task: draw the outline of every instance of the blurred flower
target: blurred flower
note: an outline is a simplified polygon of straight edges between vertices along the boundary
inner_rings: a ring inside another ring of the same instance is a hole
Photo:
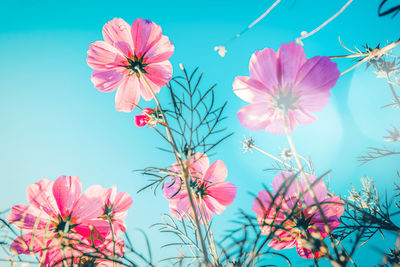
[[[293,156],[293,154],[290,149],[286,148],[283,148],[280,154],[280,158],[281,156],[282,160],[287,161],[291,161]]]
[[[40,260],[44,262],[45,266],[52,266],[64,257],[78,257],[88,244],[87,238],[91,237],[101,239],[106,237],[110,232],[110,226],[101,222],[100,220],[94,220],[103,214],[103,209],[106,197],[106,190],[98,185],[91,186],[81,195],[82,186],[80,180],[77,176],[60,176],[55,182],[45,179],[40,180],[40,181],[27,187],[27,197],[30,205],[21,205],[13,206],[10,214],[7,218],[8,222],[15,225],[25,233],[16,239],[12,244],[10,250],[18,254],[27,254],[40,252]],[[81,248],[80,251],[72,249],[70,247]]]
[[[162,35],[161,27],[150,21],[140,18],[135,20],[131,26],[122,19],[115,18],[103,26],[103,37],[105,41],[97,41],[91,44],[88,51],[87,64],[94,69],[91,79],[97,89],[103,92],[110,92],[119,88],[115,97],[116,109],[119,111],[129,112],[133,110],[139,101],[141,95],[147,102],[153,98],[153,93],[144,80],[145,78],[155,94],[159,92],[161,87],[165,86],[171,78],[172,72],[172,65],[168,60],[174,52],[174,47],[167,36]]]
[[[233,83],[233,89],[235,94],[242,99],[250,104],[240,109],[238,113],[238,118],[243,126],[252,130],[263,130],[276,134],[281,134],[285,133],[285,116],[290,131],[294,130],[298,124],[307,124],[318,120],[311,112],[321,111],[329,103],[330,90],[335,84],[339,78],[340,72],[337,68],[337,64],[331,61],[329,57],[323,57],[317,56],[307,60],[303,48],[292,41],[291,43],[281,45],[277,53],[271,48],[266,48],[261,51],[257,51],[251,56],[249,69],[251,77],[237,76]]]
[[[270,192],[266,190],[259,192],[258,196],[254,201],[253,210],[256,214],[262,233],[266,235],[273,234],[273,238],[268,245],[273,248],[278,250],[296,247],[299,255],[304,258],[319,258],[325,253],[326,245],[321,241],[341,223],[337,220],[344,213],[343,201],[337,196],[327,197],[327,188],[322,180],[316,182],[317,177],[310,175],[307,176],[310,184],[313,185],[312,189],[327,222],[326,226],[323,217],[316,205],[305,180],[292,180],[295,174],[282,171],[280,175],[276,176],[273,181],[273,189],[275,193]]]
[[[245,137],[245,139],[242,143],[242,150],[243,148],[244,152],[253,151],[253,146],[255,146],[255,141],[252,137],[248,138]]]
[[[395,58],[392,62],[381,59],[374,65],[376,69],[375,71],[371,71],[377,75],[377,78],[382,78],[386,79],[390,82],[392,76],[394,76],[399,72],[400,68],[399,64],[395,61],[397,60]]]
[[[141,115],[139,115],[135,116],[135,122],[136,126],[141,127],[148,125],[152,127],[154,127],[158,124],[166,125],[162,118],[162,115],[158,112],[156,108],[152,109],[148,108],[144,108]]]
[[[389,134],[389,136],[384,136],[383,138],[388,142],[396,142],[400,141],[400,132],[396,127],[392,126],[393,130],[394,131],[388,130],[387,131]]]
[[[236,186],[231,183],[225,181],[227,174],[227,170],[225,164],[219,160],[215,161],[210,167],[208,158],[205,154],[199,153],[195,153],[189,160],[190,185],[197,212],[208,221],[211,219],[213,213],[220,214],[224,211],[226,207],[232,204],[237,192]],[[171,177],[171,181],[166,183],[163,188],[163,193],[166,198],[170,200],[170,211],[173,216],[177,218],[186,218],[186,214],[194,215],[190,206],[188,194],[180,173],[180,167],[176,161],[169,170],[178,174]]]
[[[220,56],[223,57],[224,57],[227,52],[226,48],[223,46],[215,46],[214,49],[214,51],[217,51]]]
[[[349,196],[346,198],[350,201],[354,203],[354,205],[362,209],[377,210],[379,205],[379,198],[377,190],[373,180],[371,178],[367,177],[362,177],[364,178],[361,178],[362,189],[358,192],[352,185],[352,189],[353,190],[349,191]]]

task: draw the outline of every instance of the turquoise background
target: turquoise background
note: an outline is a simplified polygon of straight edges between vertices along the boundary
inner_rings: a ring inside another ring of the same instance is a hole
[[[166,167],[175,161],[171,156],[154,148],[161,145],[161,140],[151,129],[134,127],[133,118],[139,112],[127,113],[116,112],[114,104],[114,93],[104,94],[94,88],[90,80],[91,70],[86,63],[86,52],[90,43],[103,38],[101,32],[104,24],[115,17],[121,17],[129,23],[140,17],[149,19],[159,24],[175,46],[175,53],[171,59],[176,74],[181,75],[178,64],[183,63],[189,71],[198,66],[205,74],[202,89],[217,82],[216,95],[218,103],[228,101],[226,125],[235,135],[218,147],[212,161],[219,159],[226,163],[229,173],[227,180],[237,185],[238,193],[234,203],[221,216],[214,216],[214,234],[221,238],[225,229],[233,227],[228,222],[236,217],[238,208],[251,212],[253,201],[248,192],[255,193],[262,189],[262,184],[271,185],[274,174],[262,170],[271,166],[272,160],[256,152],[243,153],[240,147],[244,135],[254,137],[258,146],[276,155],[287,145],[285,137],[262,132],[252,132],[240,126],[235,112],[246,104],[233,94],[231,85],[236,75],[248,75],[248,64],[252,52],[268,47],[278,49],[282,43],[293,41],[303,31],[311,31],[340,9],[346,1],[327,1],[295,0],[283,1],[265,18],[244,35],[227,46],[228,53],[223,59],[213,50],[214,46],[222,44],[244,28],[265,11],[273,1],[97,1],[9,1],[1,3],[0,14],[0,185],[1,193],[0,210],[5,210],[13,205],[26,203],[25,188],[43,177],[54,180],[62,174],[79,176],[85,188],[95,183],[107,187],[115,184],[119,190],[130,193],[134,201],[127,219],[131,236],[138,250],[145,250],[143,238],[136,228],[144,229],[150,238],[155,258],[162,259],[175,250],[160,249],[161,245],[171,241],[171,236],[148,228],[151,224],[161,221],[160,214],[168,212],[168,201],[159,193],[155,197],[151,190],[136,194],[137,190],[146,185],[147,178],[132,171],[149,166]],[[371,146],[399,148],[398,144],[390,145],[381,138],[392,125],[399,126],[399,111],[379,108],[392,100],[387,83],[362,67],[342,76],[332,91],[330,105],[316,115],[321,119],[314,124],[301,126],[292,134],[298,150],[303,155],[312,157],[318,174],[331,170],[330,185],[335,194],[347,195],[351,183],[358,187],[362,176],[373,177],[382,194],[387,190],[391,195],[400,158],[386,158],[358,167],[357,157]],[[306,56],[325,55],[340,55],[348,53],[338,42],[338,35],[348,47],[358,46],[361,50],[366,43],[373,47],[399,38],[399,16],[393,19],[389,16],[380,18],[376,15],[379,1],[373,0],[353,1],[346,11],[322,30],[304,41]],[[384,242],[379,235],[355,254],[360,266],[369,266],[382,262],[381,252],[393,246],[394,236],[387,235]],[[295,249],[282,251],[290,257],[294,266],[306,266],[312,263],[297,256]],[[351,66],[354,62],[342,59],[336,61],[341,71]],[[159,96],[162,102],[168,102],[167,90],[163,88]],[[271,264],[284,265],[279,259],[271,258]],[[146,103],[142,100],[139,104],[154,106],[153,102]]]

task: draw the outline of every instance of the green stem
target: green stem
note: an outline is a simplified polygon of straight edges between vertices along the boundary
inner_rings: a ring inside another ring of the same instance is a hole
[[[176,143],[171,132],[167,119],[163,111],[160,103],[154,91],[151,87],[147,80],[139,68],[135,68],[138,70],[140,76],[143,80],[151,92],[157,104],[157,106],[162,115],[164,122],[166,125],[166,129],[169,141],[176,159],[179,164],[183,178],[184,185],[186,189],[188,196],[189,202],[192,210],[200,241],[202,249],[204,260],[207,266],[210,262],[207,253],[207,248],[204,242],[203,236],[198,217],[195,207],[191,190],[190,185],[190,177],[187,169],[189,168],[188,163],[186,169],[182,162],[182,156],[178,153]]]

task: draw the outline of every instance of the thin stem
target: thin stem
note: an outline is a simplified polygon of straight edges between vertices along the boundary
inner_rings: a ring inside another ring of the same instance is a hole
[[[293,154],[295,158],[296,163],[298,166],[299,170],[302,175],[303,171],[303,166],[298,155],[293,141],[291,137],[289,129],[287,125],[286,118],[285,119],[285,133],[286,133],[289,145],[290,145],[291,151]],[[308,181],[308,178],[305,179]]]
[[[281,1],[282,0],[276,0],[265,12],[250,24],[240,32],[234,35],[234,36],[224,43],[224,46],[226,46],[231,42],[236,39],[240,37],[245,33],[259,22],[273,10]]]
[[[396,92],[395,91],[390,78],[388,74],[387,76],[387,80],[391,90],[393,96],[399,108],[400,108],[400,100]]]
[[[287,117],[287,113],[285,113],[284,116],[284,126],[288,141],[291,148],[292,153],[294,154],[295,160],[300,170],[300,174],[306,182],[307,186],[310,190],[309,189],[310,194],[313,199],[320,214],[324,222],[325,229],[329,234],[330,230],[329,227],[328,222],[324,213],[316,196],[309,180],[308,177],[304,171],[303,166],[297,153],[296,148],[295,146],[288,127]],[[332,245],[334,245],[332,241]]]
[[[375,50],[369,51],[369,50],[365,53],[363,53],[356,48],[359,52],[348,55],[342,56],[332,56],[329,58],[333,59],[346,58],[350,58],[365,57],[362,59],[351,67],[340,73],[342,74],[339,75],[343,75],[348,72],[354,69],[360,65],[368,61],[373,58],[379,58],[386,54],[392,50],[397,46],[400,44],[400,38],[397,42],[393,42],[380,49],[378,48],[373,49]],[[342,44],[339,37],[339,41],[345,49],[351,52],[354,52]]]
[[[254,145],[250,145],[250,147],[258,151],[279,162],[287,167],[288,167],[297,171],[299,171],[301,170],[292,165],[286,162],[271,154],[265,151]]]
[[[153,97],[157,104],[157,106],[162,115],[163,120],[166,125],[166,131],[171,145],[174,153],[178,161],[178,158],[181,158],[180,154],[177,152],[177,148],[176,143],[171,132],[167,119],[159,101],[154,91],[151,87],[147,80],[141,71],[137,66],[136,68],[138,72],[139,72],[140,76],[143,80],[153,96]]]
[[[112,255],[114,259],[115,256],[115,246],[114,231],[111,218],[110,218],[109,214],[107,214],[107,218],[110,225],[111,232],[112,236],[113,248],[113,253]],[[115,263],[113,260],[113,267],[115,267]]]
[[[300,154],[297,154],[300,158],[304,160],[304,163],[305,161],[308,167],[309,167],[310,171],[312,171],[312,168],[310,163],[305,157]]]
[[[205,212],[204,204],[202,202],[197,204],[200,209],[200,207],[202,208],[201,219],[204,225],[205,225],[208,232],[208,233],[207,237],[211,254],[212,257],[215,263],[216,261],[217,263],[218,257],[216,253],[216,252],[214,240],[210,226],[205,216],[206,213]]]
[[[356,266],[357,266],[356,264],[349,253],[347,251],[342,244],[340,240],[339,239],[338,244],[342,249],[344,253],[345,251],[345,253],[351,262]]]
[[[180,167],[181,171],[183,175],[182,179],[187,192],[189,201],[193,214],[201,245],[205,263],[208,265],[209,261],[207,253],[207,249],[204,241],[201,229],[200,224],[195,207],[191,190],[188,172],[189,167],[187,163],[186,169],[182,162],[182,158],[180,154],[179,154],[177,150],[177,146],[172,134],[164,112],[158,99],[154,91],[151,87],[147,80],[139,68],[136,69],[148,88],[151,92],[157,104],[157,106],[162,115],[162,117],[166,126],[166,129],[169,141],[176,159]]]
[[[366,56],[370,55],[367,53],[357,53],[355,54],[346,55],[336,56],[329,56],[329,58],[334,59],[341,59],[350,58],[354,58]]]
[[[327,20],[315,29],[309,33],[307,33],[296,39],[296,42],[302,45],[303,45],[302,41],[301,40],[309,37],[317,32],[327,25],[330,22],[342,13],[347,7],[349,5],[353,2],[353,0],[349,0],[340,10]]]
[[[186,189],[187,192],[190,205],[193,212],[194,222],[195,220],[196,227],[198,230],[198,234],[200,241],[204,258],[206,265],[208,265],[209,261],[207,253],[207,248],[204,242],[204,239],[202,233],[198,216],[193,199],[193,197],[191,189],[189,183],[190,183],[189,179],[190,177],[188,174],[188,169],[189,167],[187,163],[187,166],[184,171],[184,185]]]

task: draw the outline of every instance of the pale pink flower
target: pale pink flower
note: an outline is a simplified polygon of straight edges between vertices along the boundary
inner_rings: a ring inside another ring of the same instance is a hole
[[[205,220],[209,221],[213,213],[220,214],[225,210],[227,206],[231,205],[236,195],[237,191],[236,186],[231,183],[225,181],[227,174],[227,170],[225,164],[219,160],[215,161],[210,167],[208,157],[204,154],[200,153],[196,153],[189,159],[190,186],[195,204],[197,215],[203,216]],[[170,213],[177,218],[181,217],[186,218],[186,214],[194,215],[190,205],[187,191],[182,180],[179,176],[180,170],[178,163],[176,161],[169,170],[178,174],[176,176],[172,176],[171,181],[165,184],[163,188],[163,192],[165,197],[170,200]]]
[[[29,185],[27,189],[27,197],[30,205],[22,205],[12,206],[11,214],[7,217],[7,221],[20,229],[25,233],[13,241],[10,249],[17,254],[41,253],[40,257],[46,261],[46,266],[50,266],[56,262],[52,259],[57,259],[56,254],[62,254],[61,245],[70,245],[74,247],[81,245],[86,242],[84,238],[89,238],[91,233],[97,238],[104,238],[109,235],[110,230],[110,226],[106,224],[94,222],[93,224],[87,224],[87,222],[99,217],[104,213],[104,205],[107,191],[99,185],[90,186],[81,196],[82,186],[78,176],[61,176],[54,182],[46,179],[42,179],[37,183]],[[64,253],[77,256],[80,252],[67,249]],[[78,241],[70,241],[71,238]]]
[[[271,232],[275,232],[273,238],[268,245],[273,248],[278,250],[296,247],[298,254],[304,258],[319,258],[324,255],[323,251],[316,250],[312,251],[310,236],[317,239],[322,240],[341,223],[338,220],[344,212],[343,201],[337,196],[327,197],[327,189],[322,179],[313,185],[317,178],[311,174],[307,176],[313,191],[328,224],[325,227],[323,216],[318,209],[305,180],[301,179],[299,182],[295,180],[289,185],[289,180],[294,174],[287,172],[281,172],[281,174],[275,177],[273,181],[273,187],[274,193],[265,190],[259,192],[258,196],[254,201],[253,210],[256,214],[262,233],[268,236]],[[299,187],[304,197],[300,198]]]
[[[103,92],[110,92],[118,89],[115,97],[116,109],[120,111],[128,112],[132,111],[139,101],[141,95],[147,101],[151,100],[153,96],[151,91],[145,83],[145,78],[155,93],[159,93],[161,87],[165,86],[171,78],[172,74],[172,66],[168,59],[174,54],[174,47],[167,36],[162,35],[161,27],[153,22],[140,18],[135,20],[131,26],[122,19],[115,18],[103,26],[103,35],[104,41],[97,41],[91,44],[88,51],[87,64],[94,69],[91,79],[97,89]]]
[[[330,94],[330,90],[338,80],[340,72],[337,68],[337,64],[331,61],[329,57],[323,57],[317,56],[307,60],[303,48],[292,42],[282,45],[277,52],[270,48],[266,48],[253,54],[249,64],[250,77],[242,76],[237,76],[233,83],[233,90],[236,95],[250,104],[240,109],[238,115],[241,125],[252,130],[263,130],[276,134],[285,134],[285,116],[289,131],[293,131],[299,124],[310,124],[318,119],[311,113],[320,111],[328,105]]]

